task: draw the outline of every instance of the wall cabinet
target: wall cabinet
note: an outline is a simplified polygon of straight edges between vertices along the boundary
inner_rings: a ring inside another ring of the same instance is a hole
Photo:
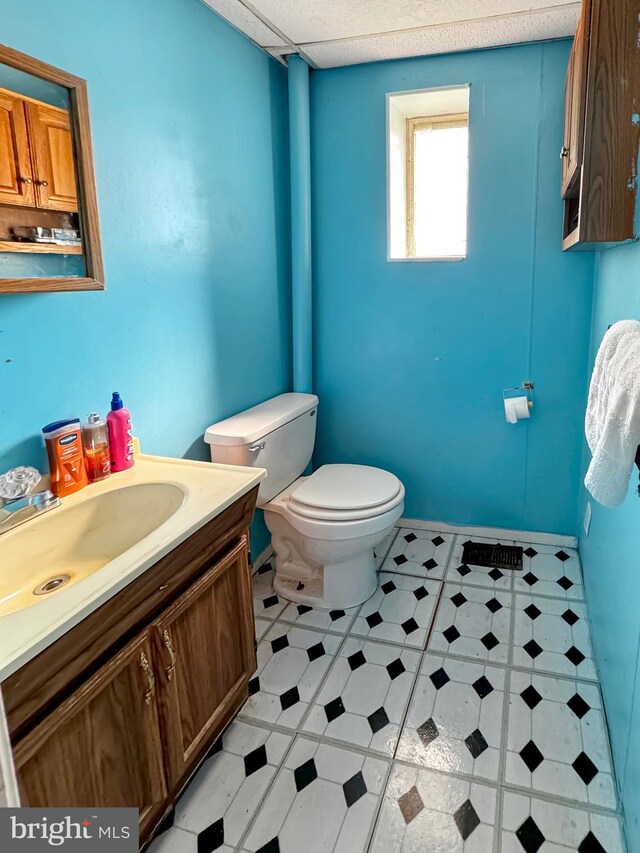
[[[74,212],[78,210],[73,144],[69,113],[64,110],[37,103],[26,103],[28,131],[36,192],[36,207],[47,209]]]
[[[65,110],[19,96],[0,88],[0,203],[60,211],[77,212],[78,206],[75,173],[75,163],[69,113]]]
[[[580,18],[571,52],[566,79],[565,127],[561,152],[562,166],[561,194],[564,202],[563,248],[599,249],[635,238],[635,210],[637,191],[637,170],[640,127],[637,117],[640,86],[640,49],[637,33],[640,10],[640,0],[583,0]]]
[[[247,532],[258,490],[253,490],[190,538],[2,684],[23,806],[131,806],[140,809],[140,843],[145,844],[214,742],[248,696],[248,682],[256,668],[255,645]]]
[[[565,93],[565,114],[563,146],[561,151],[562,171],[562,197],[565,198],[576,189],[582,163],[586,90],[585,92],[588,49],[588,37],[591,3],[585,1],[578,24],[568,66]]]
[[[11,93],[0,89],[0,203],[35,207],[35,194],[27,133],[26,113],[23,101]]]

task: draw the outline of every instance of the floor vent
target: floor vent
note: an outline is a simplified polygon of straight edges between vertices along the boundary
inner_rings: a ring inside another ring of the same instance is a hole
[[[518,546],[509,546],[498,544],[477,543],[472,541],[464,543],[462,563],[466,564],[492,568],[512,570],[523,570],[523,548]]]

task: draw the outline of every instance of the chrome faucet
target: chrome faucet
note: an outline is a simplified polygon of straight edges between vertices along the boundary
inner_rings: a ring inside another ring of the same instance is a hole
[[[48,488],[36,492],[32,490],[41,482],[41,475],[34,468],[17,468],[10,471],[0,477],[0,534],[4,533],[23,523],[60,505],[60,499],[53,494]]]

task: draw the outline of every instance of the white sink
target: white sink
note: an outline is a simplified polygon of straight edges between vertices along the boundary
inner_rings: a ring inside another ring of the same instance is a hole
[[[185,491],[173,483],[154,482],[127,486],[97,494],[71,506],[63,506],[18,527],[0,545],[2,568],[0,572],[0,617],[36,604],[58,594],[101,568],[142,540],[170,518],[181,506],[185,497]]]
[[[0,682],[154,565],[188,537],[266,478],[264,469],[139,454],[133,467],[63,498],[61,505],[0,535]]]

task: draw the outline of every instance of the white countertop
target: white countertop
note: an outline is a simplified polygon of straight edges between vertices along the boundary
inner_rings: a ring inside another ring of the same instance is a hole
[[[20,531],[30,528],[30,539],[36,532],[39,521],[54,513],[64,513],[66,508],[75,506],[96,495],[133,485],[162,482],[175,484],[184,491],[184,499],[174,514],[152,532],[101,568],[68,588],[63,588],[29,607],[0,617],[0,682],[5,679],[138,577],[152,565],[265,478],[266,472],[262,469],[157,457],[139,454],[132,468],[109,477],[63,499],[61,506],[0,536],[0,572],[11,572],[11,567],[3,557],[3,540],[20,536]]]

